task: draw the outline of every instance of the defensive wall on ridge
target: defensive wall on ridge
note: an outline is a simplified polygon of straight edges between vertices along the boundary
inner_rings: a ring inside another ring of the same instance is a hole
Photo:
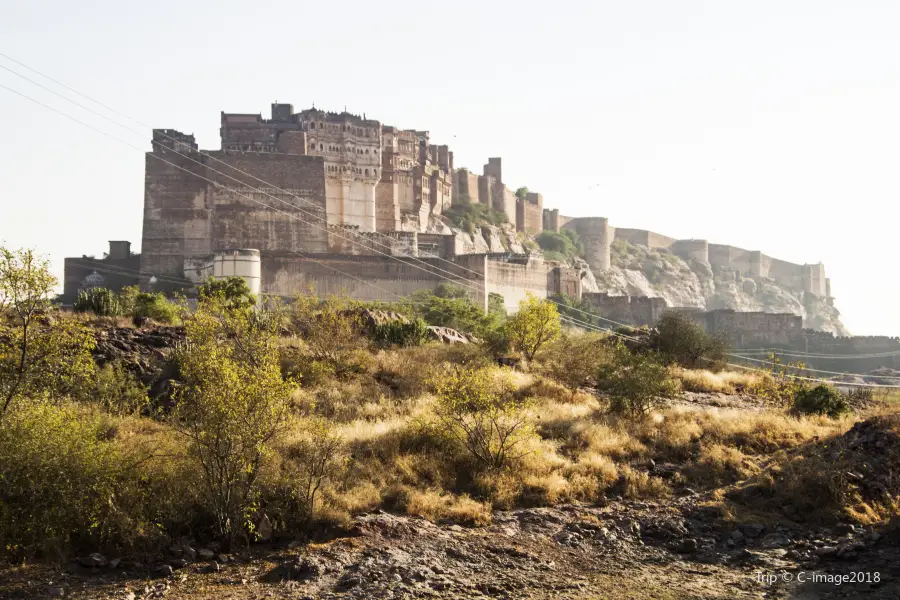
[[[734,270],[745,276],[755,278],[770,278],[784,287],[831,299],[831,284],[825,273],[824,264],[797,264],[770,257],[759,251],[753,251],[727,245],[709,243],[707,240],[689,239],[680,240],[646,230],[608,226],[606,219],[598,217],[568,217],[559,214],[558,209],[544,209],[542,217],[543,229],[556,232],[569,228],[578,232],[586,247],[586,260],[593,270],[609,269],[609,254],[611,243],[620,240],[631,244],[668,251],[682,258],[708,263],[714,268]]]

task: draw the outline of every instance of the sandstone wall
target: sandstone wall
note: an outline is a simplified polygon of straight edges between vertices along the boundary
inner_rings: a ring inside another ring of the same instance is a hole
[[[155,152],[147,153],[145,160],[145,191],[142,241],[141,270],[146,273],[181,277],[185,258],[209,254],[221,248],[255,248],[307,252],[323,252],[328,248],[325,222],[325,187],[324,164],[321,158],[281,154],[227,154],[223,152],[209,152],[224,165],[196,152],[181,153],[157,147]],[[260,182],[229,167],[250,173],[273,186],[263,188]]]
[[[623,324],[638,326],[654,326],[667,307],[667,303],[663,298],[636,296],[617,296],[604,293],[582,293],[583,300],[598,310],[601,316]],[[611,323],[604,325],[614,327]]]
[[[564,224],[563,229],[574,229],[578,234],[585,248],[585,259],[593,272],[604,271],[610,267],[610,247],[612,236],[607,219],[602,217],[586,217],[582,218],[574,218]]]

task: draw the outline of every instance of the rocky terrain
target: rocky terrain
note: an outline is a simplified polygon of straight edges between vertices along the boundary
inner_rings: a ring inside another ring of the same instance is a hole
[[[614,501],[604,506],[568,506],[496,512],[491,526],[476,528],[434,524],[420,518],[396,516],[380,511],[358,517],[347,530],[322,543],[269,543],[231,554],[179,540],[164,555],[148,562],[122,560],[97,554],[80,557],[58,569],[34,567],[12,571],[0,585],[2,598],[105,598],[127,600],[232,598],[236,599],[443,598],[607,598],[628,599],[735,598],[804,599],[825,598],[896,598],[900,590],[900,565],[895,536],[846,524],[828,528],[802,528],[795,523],[750,520],[725,527],[710,496],[689,491],[667,502]],[[864,582],[833,584],[835,576],[863,573]],[[832,583],[813,583],[814,576]]]
[[[653,250],[619,241],[612,244],[611,269],[597,275],[598,291],[619,295],[658,296],[665,299],[670,306],[699,307],[707,310],[725,308],[741,311],[755,311],[792,313],[803,317],[805,327],[842,335],[850,335],[841,322],[838,310],[822,301],[801,298],[795,293],[766,278],[750,279],[733,270],[719,269],[714,272],[708,263],[691,260],[687,261],[664,250]]]

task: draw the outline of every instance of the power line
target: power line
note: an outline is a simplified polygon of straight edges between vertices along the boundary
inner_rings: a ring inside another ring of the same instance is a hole
[[[52,107],[20,92],[2,84],[0,84],[1,87],[50,110],[68,118],[80,124],[96,131],[114,140],[134,148],[143,153],[143,150],[110,134],[88,124],[74,117]],[[221,185],[214,181],[201,176],[175,164],[165,160],[160,157],[156,156],[152,153],[149,154],[167,164],[184,171],[199,178],[207,181],[216,185]],[[570,317],[561,315],[562,320],[582,326],[595,331],[601,331],[601,329],[590,324],[582,322]],[[236,190],[222,186],[226,189],[272,210],[279,210],[275,208],[258,201]],[[766,372],[761,370],[730,363],[726,363],[727,365],[742,369],[762,372]],[[794,378],[833,384],[831,381],[811,378],[792,376]],[[890,386],[870,384],[845,384],[848,385],[854,385],[866,387],[900,387],[900,386]],[[278,211],[311,226],[316,226],[311,223],[304,221],[295,215],[291,215],[282,211]],[[635,339],[616,332],[609,331],[608,332],[617,337],[633,340]],[[389,258],[396,260],[399,262],[406,262],[397,257],[385,254]],[[439,275],[438,278],[453,282],[455,281]],[[597,317],[597,316],[581,310],[592,317]],[[261,191],[257,188],[253,188],[249,188],[256,191]],[[226,175],[228,177],[236,181],[240,182],[234,178]],[[399,297],[398,295],[391,292],[388,292],[395,296]],[[607,320],[615,323],[616,322],[606,319]]]
[[[5,54],[0,53],[3,57],[92,102],[139,125],[154,130],[150,126],[82,93],[23,63]],[[59,93],[7,67],[0,65],[0,67],[37,86],[48,91],[69,102],[137,135],[144,136],[144,134],[122,124]],[[278,191],[293,197],[312,206],[317,209],[321,208],[314,203],[295,194],[278,187],[211,155],[207,152],[197,151],[203,156],[222,164],[239,173],[247,176]],[[572,306],[567,306],[566,308],[591,317],[620,326],[626,325]],[[480,276],[481,274],[455,262],[443,258],[439,256],[434,256],[437,260],[448,263],[456,269],[467,271]],[[306,213],[292,204],[263,191],[266,196]],[[244,183],[239,180],[214,169],[210,169],[215,173],[225,176],[239,183]],[[334,235],[342,239],[354,242],[348,238],[324,229],[327,235]],[[160,130],[160,135],[174,142],[180,141]],[[482,293],[487,294],[487,284],[477,282],[473,285],[481,285]],[[431,269],[437,269],[452,276],[451,272],[429,265]],[[189,156],[185,156],[194,163],[204,166],[201,162],[195,160]],[[325,222],[327,227],[327,218],[311,215]],[[374,234],[389,239],[386,235],[376,231]],[[378,244],[383,247],[392,250],[389,244]],[[414,257],[408,257],[424,264],[429,264]],[[473,284],[466,282],[462,284],[471,289]],[[158,142],[151,138],[151,144],[162,145]],[[563,306],[551,298],[547,298],[558,305]],[[341,216],[326,212],[325,215]],[[268,208],[276,210],[272,207],[262,204]],[[363,237],[361,233],[357,233],[358,237]],[[387,256],[392,256],[384,253],[378,253]],[[465,281],[460,277],[460,281]]]

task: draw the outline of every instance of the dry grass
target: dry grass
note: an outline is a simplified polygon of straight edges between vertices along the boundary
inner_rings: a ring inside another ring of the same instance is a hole
[[[413,489],[404,489],[401,493],[402,498],[400,501],[406,513],[416,516],[421,516],[435,523],[445,522],[471,526],[488,524],[491,520],[491,508],[489,504],[476,501],[466,495],[458,496],[434,489],[419,490]]]
[[[698,392],[720,393],[731,394],[742,391],[759,382],[761,376],[747,372],[724,371],[715,373],[708,370],[696,369],[685,369],[678,367],[672,367],[671,372],[672,376],[682,382],[682,387],[685,391]]]

